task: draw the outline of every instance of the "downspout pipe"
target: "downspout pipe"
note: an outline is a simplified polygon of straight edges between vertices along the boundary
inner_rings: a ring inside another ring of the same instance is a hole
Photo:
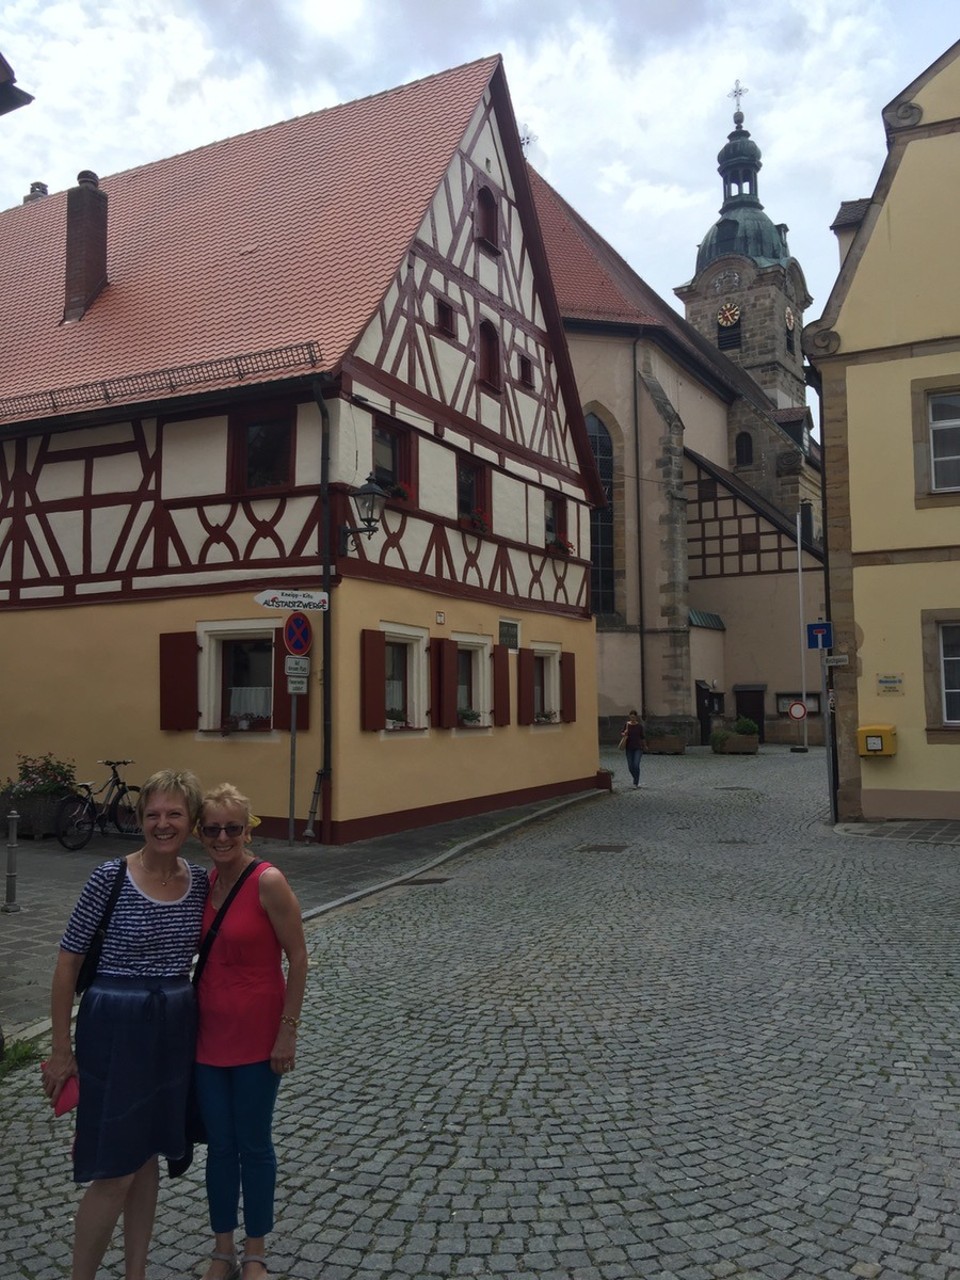
[[[637,355],[644,331],[640,327],[633,343],[632,359],[633,381],[633,423],[636,459],[636,474],[635,478],[636,498],[636,525],[638,580],[638,619],[640,646],[639,710],[644,720],[647,715],[645,692],[646,663],[645,658],[645,614],[641,496],[642,483],[641,472],[641,453],[638,382],[640,377]]]
[[[321,814],[321,844],[332,844],[332,761],[333,739],[332,688],[332,603],[331,580],[332,519],[329,486],[330,444],[330,415],[323,396],[323,383],[319,377],[312,381],[312,389],[321,419],[320,495],[321,499],[320,548],[322,575],[322,589],[326,593],[327,607],[322,613],[321,626],[322,650],[321,687],[322,713],[322,747],[321,766],[317,773],[307,826],[303,834],[303,839],[316,839],[314,827],[319,802]]]

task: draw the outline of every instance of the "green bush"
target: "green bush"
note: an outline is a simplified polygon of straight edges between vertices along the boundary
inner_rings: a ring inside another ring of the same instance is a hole
[[[727,731],[721,728],[716,728],[711,732],[710,739],[710,745],[713,751],[717,752],[721,751],[723,745],[728,739],[730,735]]]
[[[12,798],[30,795],[57,795],[70,791],[76,784],[75,769],[73,762],[59,760],[50,753],[40,756],[34,757],[18,753],[18,780],[7,779],[5,790]]]
[[[759,731],[758,725],[751,719],[742,715],[735,722],[733,728],[734,733],[742,735],[757,735]]]

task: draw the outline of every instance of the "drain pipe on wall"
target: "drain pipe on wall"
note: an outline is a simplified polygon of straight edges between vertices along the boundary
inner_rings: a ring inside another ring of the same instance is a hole
[[[647,713],[645,691],[646,684],[645,647],[645,608],[643,575],[641,497],[642,482],[641,475],[641,452],[639,418],[639,397],[638,388],[639,372],[637,358],[638,347],[643,335],[643,331],[640,327],[633,343],[632,365],[633,377],[633,423],[635,439],[636,461],[636,475],[635,479],[637,523],[638,601],[638,618],[640,645],[640,684],[638,705],[641,717],[645,720]]]
[[[322,647],[321,688],[322,710],[322,749],[321,766],[316,775],[314,789],[303,840],[316,840],[314,825],[319,804],[321,812],[321,844],[331,844],[332,830],[331,800],[332,796],[332,614],[331,573],[332,518],[329,488],[330,443],[330,416],[323,395],[321,378],[314,378],[312,385],[313,394],[321,417],[321,451],[320,488],[322,508],[320,550],[322,565],[322,589],[326,593],[327,607],[323,610],[321,623]]]

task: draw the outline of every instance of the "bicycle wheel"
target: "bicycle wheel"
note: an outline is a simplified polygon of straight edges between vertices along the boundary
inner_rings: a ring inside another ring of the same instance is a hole
[[[137,835],[140,831],[140,824],[137,812],[140,788],[134,785],[126,787],[112,803],[110,811],[110,819],[114,826],[121,834],[130,835]]]
[[[96,811],[94,803],[89,796],[73,795],[63,799],[58,806],[55,819],[55,832],[58,840],[63,847],[71,851],[76,851],[84,847],[91,838],[96,820]]]

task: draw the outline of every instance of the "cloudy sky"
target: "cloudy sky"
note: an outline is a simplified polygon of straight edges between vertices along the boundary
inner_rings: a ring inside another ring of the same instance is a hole
[[[497,51],[503,55],[517,119],[536,136],[529,153],[534,165],[613,244],[664,298],[678,306],[671,290],[691,277],[697,244],[716,219],[722,194],[715,156],[732,127],[730,90],[738,79],[745,87],[745,123],[764,153],[759,195],[774,222],[787,222],[791,249],[803,267],[815,302],[805,319],[820,315],[836,273],[837,252],[830,224],[842,199],[870,195],[884,157],[881,109],[960,36],[956,0],[585,0],[5,0],[0,49],[35,102],[0,120],[0,209],[19,203],[34,179],[46,182],[52,192],[71,186],[79,169],[91,168],[102,176],[275,121],[366,95]]]

